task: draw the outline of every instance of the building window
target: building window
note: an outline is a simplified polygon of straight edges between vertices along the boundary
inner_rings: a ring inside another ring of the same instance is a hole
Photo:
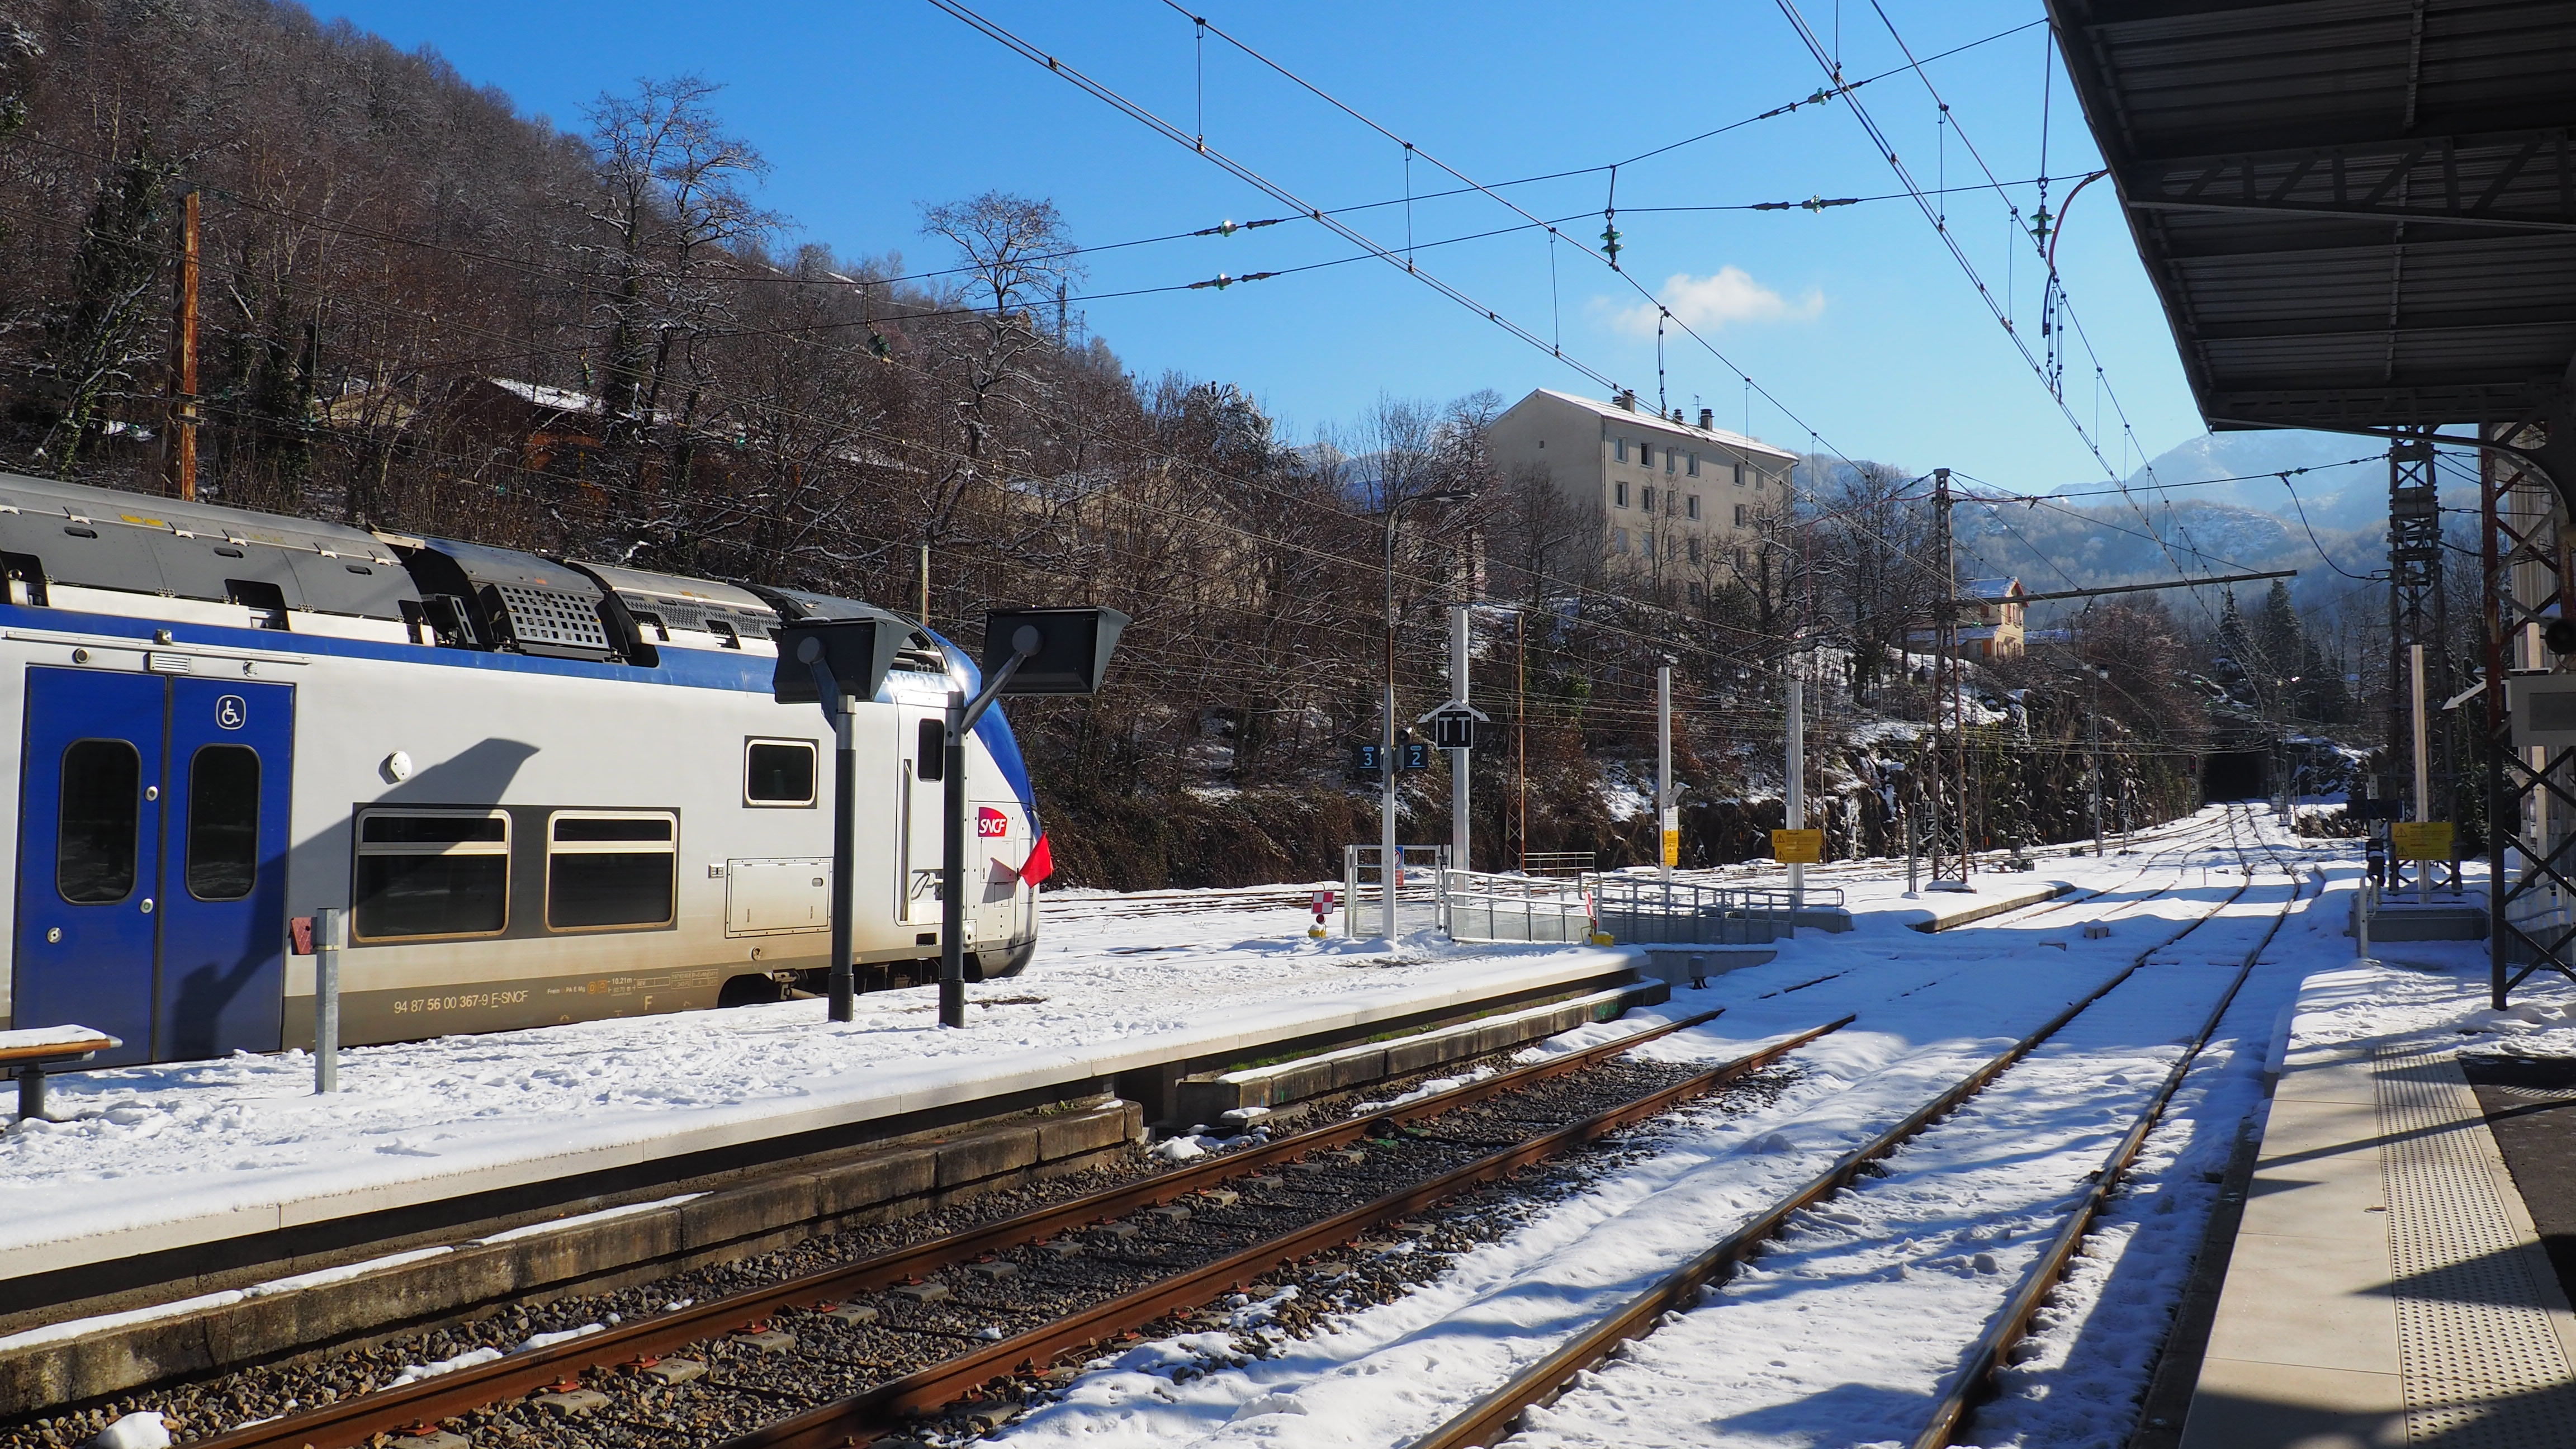
[[[1747,479],[1747,467],[1742,461],[1738,461],[1733,464],[1733,482],[1735,486],[1742,487],[1746,485]]]
[[[1677,471],[1677,459],[1673,448],[1667,447],[1664,454],[1664,470],[1668,475]]]
[[[1652,512],[1655,507],[1655,489],[1650,486],[1641,487],[1640,496],[1640,506],[1644,511]]]
[[[496,810],[367,811],[360,812],[353,922],[356,938],[364,940],[498,935],[506,926],[509,879],[509,818]]]
[[[1691,537],[1687,543],[1687,555],[1689,562],[1696,564],[1701,561],[1702,549],[1702,541],[1697,537]]]
[[[1614,505],[1623,509],[1629,506],[1629,484],[1624,481],[1618,481],[1613,484]]]
[[[1614,553],[1624,554],[1629,552],[1628,531],[1624,528],[1614,528],[1612,531],[1611,548]]]
[[[546,922],[552,931],[662,926],[673,921],[676,878],[676,817],[669,813],[557,812],[549,821]]]
[[[1638,460],[1641,467],[1651,467],[1653,462],[1653,446],[1649,443],[1642,443],[1638,444]]]
[[[1751,519],[1749,506],[1740,504],[1735,506],[1735,524],[1739,527],[1749,526]]]
[[[1701,605],[1704,601],[1704,590],[1702,584],[1695,582],[1688,584],[1688,595],[1690,602],[1694,605]]]
[[[752,807],[810,807],[816,803],[816,746],[809,740],[752,739],[746,742],[744,803]]]
[[[1762,491],[1767,481],[1767,477],[1756,469],[1753,476],[1753,486],[1756,491]]]
[[[1693,477],[1700,476],[1700,455],[1694,450],[1688,455],[1687,466],[1687,475]]]
[[[1614,447],[1616,460],[1623,463],[1628,460],[1628,441],[1623,437],[1614,439]]]
[[[1656,552],[1655,535],[1650,529],[1641,533],[1641,552],[1649,558],[1655,557]]]
[[[1701,517],[1701,501],[1699,495],[1689,495],[1686,500],[1686,514],[1689,519],[1696,521]]]

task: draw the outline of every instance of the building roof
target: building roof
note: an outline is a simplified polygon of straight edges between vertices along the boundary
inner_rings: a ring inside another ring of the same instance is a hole
[[[1749,453],[1795,462],[1796,454],[1738,433],[1713,428],[1705,429],[1645,411],[1632,411],[1607,402],[1549,389],[1534,389],[1528,398],[1544,397],[1575,406],[1620,423],[1677,435]]]
[[[2016,578],[1987,578],[1967,581],[1964,586],[1970,596],[1982,599],[2002,600],[2017,596],[2022,592],[2020,581]]]
[[[2567,139],[2576,117],[2576,10],[2564,0],[2295,0],[2291,3],[2217,3],[2213,0],[2046,0],[2071,77],[2172,330],[2198,407],[2212,428],[2283,426],[2350,430],[2524,419],[2550,408],[2576,357],[2576,158]]]

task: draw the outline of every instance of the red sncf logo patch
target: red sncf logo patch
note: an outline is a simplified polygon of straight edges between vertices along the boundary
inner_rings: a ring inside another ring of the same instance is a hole
[[[977,832],[980,838],[993,839],[1006,837],[1009,833],[1009,819],[1003,812],[989,807],[978,807]]]

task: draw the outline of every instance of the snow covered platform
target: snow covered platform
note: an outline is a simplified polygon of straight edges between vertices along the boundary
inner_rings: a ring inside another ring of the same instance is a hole
[[[0,1132],[0,1283],[149,1261],[198,1272],[210,1246],[363,1236],[371,1215],[455,1213],[567,1181],[649,1181],[654,1173],[893,1135],[1098,1092],[1153,1085],[1186,1071],[1636,980],[1637,957],[1615,949],[1305,941],[1303,910],[1177,914],[1148,921],[1071,909],[1023,977],[973,988],[969,1030],[938,1029],[930,988],[865,995],[854,1023],[827,1023],[821,1001],[618,1020],[344,1051],[339,1095],[313,1096],[310,1059],[299,1053],[56,1075],[50,1114]]]
[[[2520,1054],[2576,1055],[2568,982],[2528,981],[2507,1013],[2486,1010],[2483,944],[2426,943],[2306,978],[2284,1043],[2282,1068],[2181,1442],[2185,1449],[2447,1443],[2508,1448],[2576,1443],[2576,1321],[2460,1059],[2508,1044]]]

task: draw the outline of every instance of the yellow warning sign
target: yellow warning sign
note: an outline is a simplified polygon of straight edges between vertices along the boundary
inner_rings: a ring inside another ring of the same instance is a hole
[[[1771,832],[1773,857],[1782,864],[1822,864],[1824,833],[1821,829],[1776,829]]]
[[[2454,826],[2451,822],[2425,821],[2421,822],[2393,822],[2391,826],[2394,853],[2398,859],[2414,861],[2448,861],[2453,853]]]
[[[1680,863],[1680,833],[1678,829],[1668,828],[1661,831],[1661,842],[1662,864],[1666,867],[1678,867]]]

